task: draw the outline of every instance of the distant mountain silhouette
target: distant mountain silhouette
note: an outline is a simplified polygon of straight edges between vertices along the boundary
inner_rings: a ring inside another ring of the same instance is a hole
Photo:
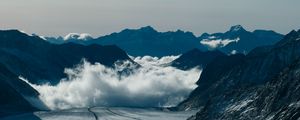
[[[139,29],[126,29],[119,32],[104,36],[94,39],[86,34],[70,34],[65,37],[60,37],[56,38],[52,37],[46,37],[47,41],[52,43],[59,44],[71,42],[86,45],[94,44],[107,45],[116,45],[127,52],[129,55],[136,56],[143,56],[147,55],[160,57],[170,55],[178,55],[186,52],[194,48],[197,48],[203,51],[218,49],[223,52],[227,54],[242,53],[247,53],[256,47],[264,45],[271,45],[279,41],[282,37],[284,36],[280,34],[273,31],[261,30],[256,30],[252,32],[246,31],[241,25],[231,26],[230,30],[224,33],[216,33],[212,34],[204,33],[198,38],[190,32],[186,32],[179,30],[172,32],[173,31],[165,32],[159,32],[150,26],[143,27]]]
[[[197,48],[201,50],[205,50],[203,46],[199,42],[196,36],[195,36],[190,32],[186,32],[179,30],[172,32],[159,32],[150,26],[146,26],[139,29],[125,29],[118,33],[114,33],[101,37],[95,39],[83,40],[76,39],[64,41],[62,37],[54,38],[48,37],[47,40],[51,42],[56,44],[60,44],[68,42],[71,42],[86,45],[96,44],[105,45],[116,45],[127,52],[129,55],[136,56],[143,56],[147,55],[160,57],[170,55],[178,55],[188,51],[194,48]]]
[[[246,54],[252,50],[253,49],[259,46],[270,45],[274,44],[280,40],[282,39],[283,35],[280,34],[273,31],[263,30],[256,30],[252,32],[245,30],[241,25],[231,26],[230,30],[224,33],[215,33],[211,34],[205,33],[200,36],[199,39],[203,45],[204,45],[209,49],[218,49],[225,53],[231,54],[238,53],[242,53]]]
[[[170,55],[178,55],[188,51],[189,50],[193,48],[197,48],[202,49],[198,39],[190,32],[186,32],[179,30],[178,30],[174,32],[158,32],[148,25],[147,27],[143,27],[139,29],[126,29],[118,33],[114,33],[110,35],[105,36],[92,40],[85,42],[87,44],[116,45],[123,49],[124,50],[130,55],[137,56],[146,56],[144,55],[156,56],[160,57]]]

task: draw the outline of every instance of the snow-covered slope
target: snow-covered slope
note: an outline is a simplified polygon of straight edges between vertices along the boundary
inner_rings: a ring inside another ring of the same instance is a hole
[[[70,33],[64,37],[65,42],[66,41],[73,40],[88,40],[93,39],[91,35],[86,33],[80,33],[82,34],[76,33]]]

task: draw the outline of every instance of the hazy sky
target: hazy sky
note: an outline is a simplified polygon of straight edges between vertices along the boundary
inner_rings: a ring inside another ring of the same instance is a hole
[[[83,33],[89,33],[95,36],[104,35],[113,32],[117,32],[125,28],[138,28],[144,26],[150,25],[160,31],[165,31],[181,29],[187,31],[194,32],[197,36],[204,32],[210,32],[226,31],[231,25],[240,24],[249,30],[258,29],[272,29],[278,32],[286,33],[294,29],[300,29],[300,0],[46,0],[1,0],[0,7],[0,29],[5,29],[16,28],[31,33],[35,33],[46,36],[53,36],[64,35],[71,32]]]

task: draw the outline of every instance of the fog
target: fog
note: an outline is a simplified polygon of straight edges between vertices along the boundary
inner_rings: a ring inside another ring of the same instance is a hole
[[[62,79],[60,83],[54,86],[48,84],[40,85],[31,84],[25,78],[21,79],[26,81],[40,93],[40,99],[51,109],[60,109],[77,108],[97,106],[112,106],[135,107],[167,107],[174,106],[185,99],[189,95],[191,91],[197,87],[196,83],[202,71],[196,68],[185,71],[177,69],[173,67],[167,66],[165,64],[177,58],[179,56],[169,56],[161,58],[155,58],[149,56],[132,58],[136,62],[143,66],[135,70],[136,65],[128,61],[121,61],[116,64],[114,68],[106,67],[98,63],[92,64],[85,60],[75,68],[66,68],[65,71],[68,77]],[[130,74],[119,74],[123,69],[133,69]]]

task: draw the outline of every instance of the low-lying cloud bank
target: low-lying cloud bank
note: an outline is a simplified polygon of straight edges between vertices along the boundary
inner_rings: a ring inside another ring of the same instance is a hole
[[[102,106],[116,106],[139,107],[152,107],[173,106],[185,99],[196,86],[195,82],[197,81],[201,71],[196,68],[187,71],[183,71],[172,67],[162,65],[173,60],[178,57],[173,56],[160,58],[155,58],[147,56],[143,57],[139,57],[132,59],[143,66],[133,70],[132,74],[128,75],[118,74],[120,70],[123,66],[132,67],[134,65],[127,61],[122,64],[116,64],[116,68],[109,68],[98,63],[92,64],[86,61],[74,68],[64,70],[68,77],[63,79],[58,85],[52,86],[47,84],[43,85],[37,85],[28,83],[33,87],[40,92],[40,99],[51,109],[64,109],[81,107]],[[21,79],[26,81],[25,79],[21,78]]]
[[[232,39],[217,39],[213,40],[209,39],[205,39],[201,41],[200,42],[200,43],[209,47],[213,49],[220,47],[224,47],[231,43],[235,42],[235,43],[239,42],[240,38],[238,38],[234,39],[230,40]]]

